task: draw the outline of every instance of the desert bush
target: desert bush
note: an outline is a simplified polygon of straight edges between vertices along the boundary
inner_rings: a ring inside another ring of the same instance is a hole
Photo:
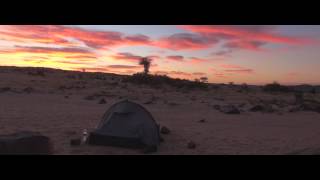
[[[263,88],[264,91],[269,92],[291,92],[291,89],[289,87],[278,84],[280,83],[275,82],[271,84],[266,84]]]
[[[137,84],[144,85],[148,85],[152,87],[158,87],[161,85],[167,85],[180,89],[185,89],[189,90],[194,89],[207,89],[207,84],[199,81],[192,81],[176,78],[171,78],[165,75],[150,75],[142,73],[137,73],[130,76],[128,76],[123,79],[123,82],[127,82]]]
[[[34,76],[38,76],[45,77],[45,73],[44,70],[39,70],[41,69],[33,71],[28,72],[28,75]]]

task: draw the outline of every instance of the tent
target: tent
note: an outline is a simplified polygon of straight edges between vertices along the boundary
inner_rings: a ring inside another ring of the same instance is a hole
[[[152,147],[156,149],[160,142],[159,126],[154,119],[150,113],[142,106],[136,103],[126,100],[117,103],[111,106],[104,115],[100,123],[96,129],[89,134],[88,143],[92,145],[97,145],[118,146],[130,148],[141,148]]]

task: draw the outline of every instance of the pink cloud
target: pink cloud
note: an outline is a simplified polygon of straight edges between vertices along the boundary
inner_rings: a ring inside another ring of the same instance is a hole
[[[178,56],[167,56],[166,58],[170,60],[181,62],[185,61],[184,60],[184,57],[182,56],[176,55]]]
[[[274,32],[275,26],[271,26],[251,25],[247,26],[241,25],[243,26],[233,25],[188,25],[186,26],[178,26],[184,29],[195,33],[199,33],[208,36],[217,36],[221,38],[223,34],[230,39],[240,39],[245,40],[267,42],[275,43],[292,44],[301,44],[310,43],[311,41],[310,39],[293,37],[277,34]]]
[[[254,70],[249,68],[246,68],[241,66],[229,64],[222,64],[219,66],[225,69],[222,71],[226,72],[231,73],[246,74],[249,74],[254,73]]]
[[[170,36],[162,38],[160,40],[153,42],[153,45],[159,47],[174,50],[194,50],[208,48],[212,46],[214,44],[218,42],[218,41],[214,39],[210,39],[203,36],[197,34],[183,33],[177,33],[179,34],[174,34]]]

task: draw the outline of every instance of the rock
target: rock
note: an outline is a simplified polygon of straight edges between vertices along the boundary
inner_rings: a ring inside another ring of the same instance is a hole
[[[171,103],[167,103],[171,106],[176,106],[180,104],[173,102],[169,102]]]
[[[24,92],[29,93],[33,92],[35,90],[31,87],[26,87],[28,88],[23,89]]]
[[[68,99],[70,97],[66,95],[66,96],[63,97],[66,99]]]
[[[153,153],[157,151],[157,146],[148,146],[144,148],[143,153],[146,154]]]
[[[252,107],[249,109],[252,113],[253,112],[264,111],[264,107],[261,105],[256,105]]]
[[[320,103],[315,101],[305,101],[304,103],[300,105],[300,109],[306,111],[311,111],[320,113]]]
[[[164,142],[164,138],[160,136],[160,142]]]
[[[164,126],[162,126],[160,130],[160,133],[164,134],[168,134],[172,131],[168,130],[170,129]]]
[[[106,104],[106,100],[105,99],[101,99],[99,102],[99,104]]]
[[[202,119],[197,122],[202,123],[206,122],[205,119]]]
[[[290,112],[297,112],[301,110],[300,106],[295,106],[291,108],[287,111]]]
[[[95,99],[94,96],[90,95],[88,96],[87,96],[83,99],[88,100],[94,100]]]
[[[150,101],[147,101],[143,104],[153,104],[153,100],[148,100]]]
[[[254,112],[266,112],[271,113],[275,111],[274,108],[272,108],[271,104],[270,106],[266,105],[256,105],[254,106],[249,109],[249,111]]]
[[[217,110],[220,110],[221,109],[220,105],[213,105],[213,108]]]
[[[78,133],[75,131],[65,131],[64,133],[67,135],[76,135]]]
[[[70,145],[73,146],[77,146],[81,145],[81,139],[79,138],[75,139],[71,139],[70,141]]]
[[[196,147],[196,143],[192,141],[190,141],[189,143],[188,141],[187,148],[190,149],[195,149]]]
[[[24,131],[25,132],[20,132],[12,134],[6,135],[1,135],[0,138],[0,154],[52,154],[52,145],[49,138],[40,134],[41,133]]]
[[[11,91],[11,88],[9,87],[3,87],[5,88],[0,88],[0,93],[5,92]]]
[[[220,110],[222,112],[226,114],[240,114],[241,113],[240,110],[236,107],[232,105],[225,105],[227,106],[222,106]]]

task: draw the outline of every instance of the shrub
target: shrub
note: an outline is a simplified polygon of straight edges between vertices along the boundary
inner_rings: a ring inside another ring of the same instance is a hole
[[[290,88],[289,88],[286,86],[280,85],[279,83],[275,82],[274,83],[265,85],[263,88],[264,91],[269,92],[291,92]]]
[[[160,86],[161,85],[167,85],[180,89],[184,88],[185,89],[191,90],[192,89],[207,89],[207,84],[199,81],[192,81],[176,78],[171,78],[165,75],[150,75],[142,73],[137,73],[130,76],[128,76],[123,79],[123,82],[128,82],[136,84],[141,84],[148,85],[155,88]]]

